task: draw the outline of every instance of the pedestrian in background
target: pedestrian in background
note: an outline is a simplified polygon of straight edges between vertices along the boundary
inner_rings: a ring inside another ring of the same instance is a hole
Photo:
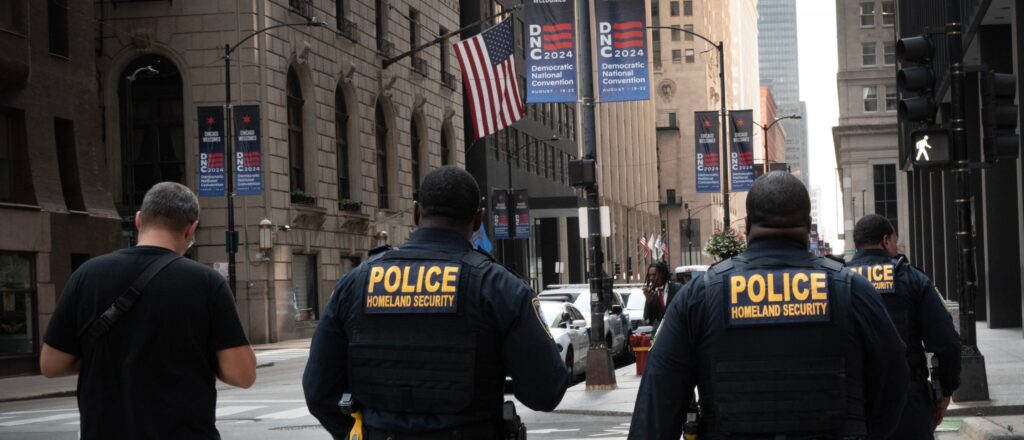
[[[895,428],[905,396],[908,374],[903,343],[872,286],[833,260],[813,256],[807,252],[811,222],[809,194],[803,184],[790,174],[776,171],[758,178],[747,196],[746,230],[750,246],[740,255],[720,262],[684,287],[678,300],[671,302],[646,367],[636,401],[629,433],[629,439],[679,439],[695,385],[699,391],[701,417],[698,430],[700,439],[860,439],[885,437]]]
[[[157,183],[147,192],[134,222],[139,232],[138,245],[89,260],[70,276],[51,318],[40,357],[40,370],[46,378],[78,374],[78,399],[82,439],[220,439],[215,423],[216,377],[230,385],[247,388],[255,382],[255,356],[239,320],[232,294],[223,276],[210,268],[180,256],[193,244],[199,216],[199,201],[189,188],[173,182]]]
[[[647,325],[654,326],[655,333],[664,316],[668,306],[681,288],[681,284],[670,280],[669,270],[667,264],[661,260],[650,264],[647,269],[647,279],[643,289],[646,299],[644,309],[644,320]]]
[[[911,265],[906,257],[898,254],[898,235],[889,220],[877,214],[871,214],[860,219],[855,225],[854,239],[857,252],[847,266],[869,280],[880,295],[906,347],[906,361],[910,370],[910,378],[906,400],[898,428],[889,438],[903,440],[934,439],[934,429],[943,419],[952,394],[960,385],[961,358],[960,353],[960,338],[946,309],[931,280],[922,272]],[[938,367],[932,374],[930,383],[925,351],[932,352]]]

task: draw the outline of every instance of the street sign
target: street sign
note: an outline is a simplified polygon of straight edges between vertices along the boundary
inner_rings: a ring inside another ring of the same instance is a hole
[[[912,155],[912,160],[915,167],[930,167],[944,165],[948,164],[950,159],[949,146],[949,134],[947,130],[943,129],[932,129],[913,132],[911,137]]]

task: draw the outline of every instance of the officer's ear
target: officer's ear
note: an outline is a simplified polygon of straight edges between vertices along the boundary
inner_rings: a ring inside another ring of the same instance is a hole
[[[749,237],[751,229],[751,225],[749,217],[744,218],[745,228],[745,235]]]
[[[414,225],[418,227],[420,224],[421,215],[420,210],[420,206],[418,202],[414,201],[413,211],[413,215]]]
[[[482,207],[475,212],[473,220],[473,226],[472,231],[474,232],[478,231],[482,224],[484,211]]]

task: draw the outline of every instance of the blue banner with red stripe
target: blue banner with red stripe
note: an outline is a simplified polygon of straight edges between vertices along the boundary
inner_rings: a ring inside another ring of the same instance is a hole
[[[611,102],[648,100],[650,96],[649,91],[650,75],[648,67],[645,0],[595,0],[598,52],[597,62],[598,78],[598,94],[600,102]]]
[[[527,103],[577,102],[577,82],[575,22],[575,0],[528,0],[524,2],[525,12],[525,19],[527,46],[526,61]]]

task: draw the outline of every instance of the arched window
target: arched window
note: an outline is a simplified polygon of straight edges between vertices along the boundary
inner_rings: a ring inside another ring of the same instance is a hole
[[[388,209],[390,205],[389,200],[388,164],[388,128],[383,107],[379,101],[376,106],[375,115],[377,177],[378,209]]]
[[[352,198],[351,184],[349,164],[350,165],[348,136],[349,130],[349,116],[347,110],[347,104],[343,90],[339,87],[336,91],[335,96],[335,113],[336,123],[335,127],[337,174],[338,196],[339,200]]]
[[[452,163],[450,156],[451,154],[451,149],[448,137],[447,130],[441,130],[441,163],[443,167]]]
[[[289,68],[287,76],[287,107],[288,129],[290,188],[292,192],[306,192],[303,139],[303,107],[304,103],[299,79],[293,68]]]
[[[411,171],[413,180],[412,184],[414,195],[419,189],[421,175],[420,168],[421,140],[420,127],[414,116],[411,126],[410,154],[411,156]]]

